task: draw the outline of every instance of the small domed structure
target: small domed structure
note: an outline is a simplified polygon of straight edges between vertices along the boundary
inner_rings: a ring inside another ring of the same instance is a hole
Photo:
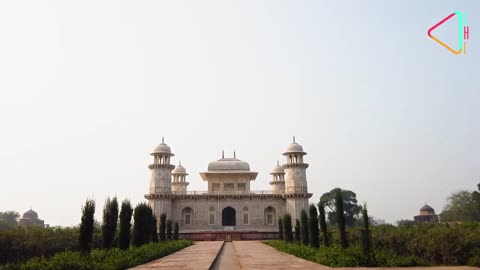
[[[180,164],[182,163],[180,163],[173,169],[172,174],[181,174],[188,175],[185,168]]]
[[[36,226],[45,227],[44,220],[39,219],[38,216],[37,212],[33,211],[35,210],[30,209],[23,214],[21,219],[19,221],[19,225],[24,226]]]
[[[432,223],[439,223],[439,219],[437,214],[436,216],[434,209],[430,206],[427,204],[426,204],[420,208],[419,215],[415,216],[414,215],[414,220],[417,224]]]
[[[31,209],[29,210],[22,215],[22,218],[25,219],[38,219],[38,213]]]

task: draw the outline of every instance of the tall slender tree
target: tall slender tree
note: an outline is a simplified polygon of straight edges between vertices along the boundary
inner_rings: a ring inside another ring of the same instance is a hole
[[[120,249],[125,250],[129,248],[131,240],[131,220],[133,212],[133,210],[130,201],[126,198],[122,203],[121,207],[120,216],[120,224],[119,241],[119,245]]]
[[[279,237],[280,240],[284,240],[284,235],[283,224],[283,220],[280,216],[278,219],[278,223]]]
[[[134,225],[133,246],[140,246],[150,242],[152,237],[152,212],[150,207],[145,203],[140,203],[135,207],[134,216]]]
[[[93,235],[95,222],[94,218],[95,208],[95,201],[91,199],[87,199],[85,203],[82,208],[82,215],[80,227],[79,240],[79,244],[81,252],[89,252],[91,248],[91,243]]]
[[[318,205],[319,209],[319,218],[320,228],[322,233],[323,245],[327,247],[331,244],[330,243],[327,226],[325,214],[325,208],[324,204],[320,202]]]
[[[297,218],[296,220],[295,227],[295,241],[300,243],[301,241],[301,227],[300,222]]]
[[[160,229],[159,233],[160,237],[160,241],[163,242],[166,240],[166,214],[161,214],[160,219]]]
[[[335,199],[335,203],[336,207],[337,219],[340,237],[340,245],[342,249],[344,249],[348,248],[348,242],[346,234],[345,221],[343,205],[343,199],[341,189],[336,190]]]
[[[367,207],[366,203],[365,203],[362,210],[363,229],[362,232],[362,245],[364,253],[368,256],[369,255],[371,250],[370,231],[369,227],[370,223]]]
[[[159,241],[158,234],[157,218],[153,214],[152,212],[152,241],[156,243]]]
[[[310,241],[309,240],[309,225],[307,211],[306,213],[305,209],[302,209],[301,212],[300,216],[301,220],[300,222],[301,224],[301,241],[304,245],[308,245]]]
[[[179,226],[178,222],[175,222],[174,225],[173,239],[176,240],[180,239],[179,238]]]
[[[166,238],[168,241],[172,240],[172,222],[171,220],[167,220],[166,225]]]
[[[287,213],[287,214],[284,215],[283,222],[284,236],[284,240],[288,242],[293,242],[292,224],[292,220],[291,215]]]
[[[310,246],[314,247],[315,248],[319,248],[319,226],[317,209],[315,205],[314,204],[310,204],[309,211],[309,234]]]
[[[112,198],[114,199],[107,198],[103,211],[102,232],[103,247],[106,249],[112,249],[115,238],[118,221],[118,202],[116,197]]]

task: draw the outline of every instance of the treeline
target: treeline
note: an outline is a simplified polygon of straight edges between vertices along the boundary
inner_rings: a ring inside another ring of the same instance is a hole
[[[147,243],[172,240],[178,240],[179,226],[166,219],[165,215],[161,215],[159,226],[151,208],[145,203],[140,203],[133,209],[129,200],[124,200],[119,207],[118,199],[114,197],[106,200],[103,210],[103,217],[101,225],[94,218],[96,205],[94,200],[88,199],[82,207],[81,223],[78,227],[67,228],[15,227],[9,230],[0,231],[0,264],[23,262],[33,257],[50,257],[59,252],[67,251],[88,253],[93,249],[102,249],[109,250],[116,248],[127,250],[131,246],[139,247]]]

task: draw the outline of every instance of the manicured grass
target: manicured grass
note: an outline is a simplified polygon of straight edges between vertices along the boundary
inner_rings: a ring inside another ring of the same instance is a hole
[[[403,267],[412,266],[421,266],[428,265],[426,262],[414,256],[397,256],[392,253],[381,251],[376,251],[370,256],[365,256],[360,247],[351,247],[347,249],[341,249],[338,247],[321,247],[317,249],[298,243],[289,243],[279,240],[275,240],[271,241],[267,241],[264,243],[281,251],[313,262],[332,267],[346,267],[369,266]]]
[[[0,270],[60,270],[64,269],[75,270],[117,270],[130,268],[165,256],[192,245],[192,241],[184,240],[170,241],[162,243],[151,243],[138,247],[132,247],[124,251],[116,248],[111,250],[104,250],[96,249],[92,250],[90,254],[83,254],[79,252],[60,252],[49,258],[39,257],[34,258],[22,264],[12,264],[0,266]]]

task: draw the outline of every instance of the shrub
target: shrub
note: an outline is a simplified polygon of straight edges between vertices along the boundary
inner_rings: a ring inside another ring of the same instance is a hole
[[[278,218],[278,222],[279,238],[280,240],[284,240],[284,234],[283,225],[283,221],[281,217]]]
[[[192,242],[187,240],[181,240],[179,241],[173,241],[162,243],[152,243],[137,247],[132,247],[126,250],[121,250],[117,248],[109,250],[104,250],[94,249],[88,254],[83,254],[79,252],[73,252],[69,251],[59,253],[50,258],[39,257],[34,258],[23,264],[0,266],[0,270],[57,270],[61,269],[78,270],[95,270],[100,269],[104,270],[125,269],[130,268],[160,258],[184,248],[192,244]]]
[[[416,266],[427,265],[425,262],[413,256],[397,256],[392,253],[380,252],[375,252],[375,257],[381,258],[379,260],[369,264],[368,262],[368,258],[364,256],[362,249],[358,247],[351,247],[346,249],[342,249],[338,247],[322,247],[319,249],[296,243],[287,243],[283,241],[278,241],[274,240],[265,242],[267,244],[279,250],[307,260],[324,265],[332,267],[347,267],[370,266]]]
[[[145,203],[140,203],[135,207],[134,216],[134,227],[133,231],[134,231],[133,245],[138,247],[145,244],[150,242],[152,238],[152,228],[153,230],[152,221],[152,211],[150,207]]]
[[[300,222],[297,218],[296,220],[295,227],[295,237],[294,237],[296,242],[300,242],[301,240],[301,236],[300,238],[301,233],[301,229],[300,229],[301,227]]]

